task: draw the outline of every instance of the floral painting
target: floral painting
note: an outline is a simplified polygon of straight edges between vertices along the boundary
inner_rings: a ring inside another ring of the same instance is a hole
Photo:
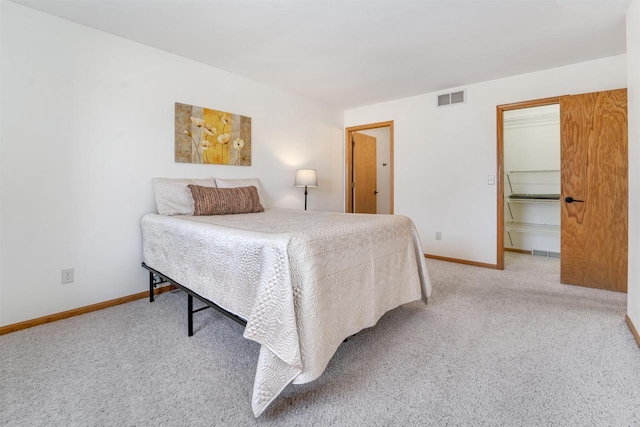
[[[230,113],[186,104],[175,103],[175,161],[182,163],[215,164],[249,166],[251,165],[251,118]]]

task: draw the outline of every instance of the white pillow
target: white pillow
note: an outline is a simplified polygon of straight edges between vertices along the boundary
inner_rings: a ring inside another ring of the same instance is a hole
[[[218,188],[232,188],[239,187],[256,186],[259,197],[260,203],[265,210],[269,209],[268,208],[264,194],[261,187],[260,182],[258,178],[242,179],[227,179],[215,178],[215,183]]]
[[[190,184],[211,187],[216,187],[215,178],[193,179],[159,178],[153,178],[153,186],[157,209],[159,214],[164,215],[193,215],[194,211],[194,203],[191,191],[187,186]]]

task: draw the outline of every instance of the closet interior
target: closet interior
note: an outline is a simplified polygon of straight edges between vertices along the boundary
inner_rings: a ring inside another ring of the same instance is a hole
[[[503,117],[504,169],[505,173],[504,182],[504,227],[505,249],[535,255],[559,258],[560,253],[560,108],[558,104],[549,105],[505,111]]]

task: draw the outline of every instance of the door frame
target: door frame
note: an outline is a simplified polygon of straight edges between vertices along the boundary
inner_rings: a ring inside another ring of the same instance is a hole
[[[497,240],[496,269],[504,270],[504,174],[504,124],[503,115],[505,111],[556,104],[560,103],[560,96],[521,102],[499,105],[496,107],[497,129],[497,169],[496,173],[497,193]]]
[[[345,212],[349,213],[353,213],[353,148],[351,142],[352,134],[358,131],[389,127],[390,133],[390,155],[389,159],[390,173],[390,214],[394,214],[394,120],[381,122],[362,125],[347,127],[345,129]]]

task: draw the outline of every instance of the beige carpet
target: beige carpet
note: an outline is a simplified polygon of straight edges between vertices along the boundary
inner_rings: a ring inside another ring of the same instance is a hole
[[[266,425],[289,426],[313,425],[368,426],[409,425],[640,426],[640,351],[624,321],[627,295],[559,284],[559,261],[508,253],[505,272],[428,260],[434,291],[428,306],[416,302],[387,313],[375,327],[364,331],[341,346],[323,375],[313,383],[288,387],[259,419],[253,419],[249,402],[259,347],[243,339],[241,327],[210,309],[195,316],[196,334],[191,338],[186,337],[185,294],[162,294],[153,305],[143,300],[0,337],[0,426],[131,426]]]

